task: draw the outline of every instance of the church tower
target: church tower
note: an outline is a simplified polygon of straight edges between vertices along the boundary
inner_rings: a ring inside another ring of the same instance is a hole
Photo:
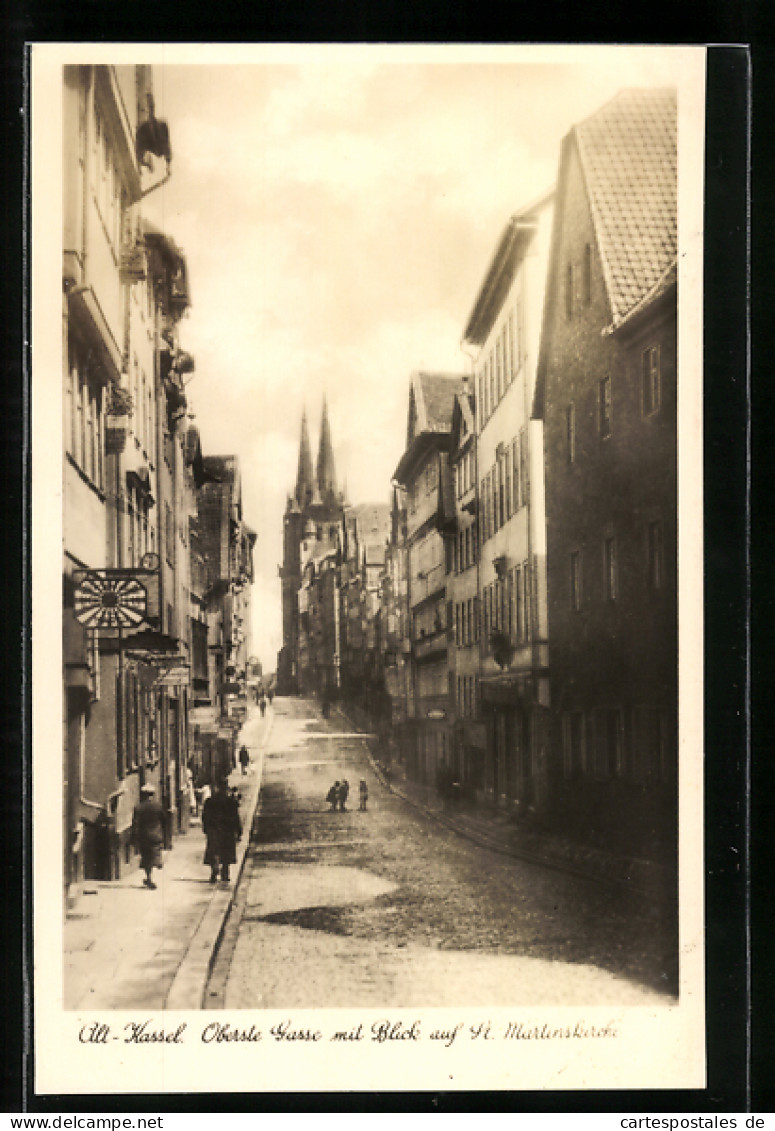
[[[337,498],[335,469],[333,448],[331,438],[326,399],[324,395],[321,423],[319,446],[316,471],[319,496],[322,504],[336,504]]]
[[[337,546],[344,513],[344,497],[337,489],[334,453],[328,416],[327,402],[324,396],[322,411],[317,459],[314,476],[306,412],[302,413],[296,483],[293,493],[288,496],[284,518],[283,543],[283,563],[279,571],[281,579],[283,646],[278,655],[277,684],[279,694],[296,694],[299,689],[299,620],[298,597],[305,562]]]
[[[306,415],[306,409],[302,415],[297,478],[294,496],[297,504],[302,509],[312,501],[313,495],[313,478],[311,452]]]

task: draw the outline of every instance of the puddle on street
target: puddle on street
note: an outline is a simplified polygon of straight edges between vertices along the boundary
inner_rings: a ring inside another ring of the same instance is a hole
[[[314,863],[307,864],[297,860],[292,863],[269,862],[251,875],[246,898],[245,917],[262,919],[324,908],[329,910],[355,904],[369,902],[396,890],[397,885],[363,869],[345,866]]]
[[[259,921],[270,924],[292,926],[307,930],[322,931],[326,933],[346,936],[352,934],[349,925],[349,913],[347,908],[322,906],[320,907],[309,907],[296,910],[279,912],[261,916]]]

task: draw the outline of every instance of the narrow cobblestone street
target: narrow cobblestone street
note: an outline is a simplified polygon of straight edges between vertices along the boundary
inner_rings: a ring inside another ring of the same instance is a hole
[[[667,1003],[659,933],[647,909],[609,887],[483,849],[443,827],[383,786],[373,771],[364,739],[348,729],[341,715],[324,721],[315,702],[282,698],[275,703],[275,725],[264,763],[261,799],[253,827],[253,841],[205,997],[208,1008],[415,1006],[536,1004],[621,1005]],[[346,812],[331,812],[324,798],[331,782],[345,777],[351,785]],[[363,777],[369,786],[368,811],[358,810],[358,782]]]

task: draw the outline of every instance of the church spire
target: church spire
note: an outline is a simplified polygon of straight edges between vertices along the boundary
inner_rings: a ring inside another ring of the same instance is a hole
[[[319,448],[317,462],[317,485],[320,493],[321,499],[325,500],[336,496],[336,484],[334,456],[331,438],[326,399],[324,394],[322,413]]]
[[[313,491],[313,478],[311,454],[306,414],[305,409],[302,416],[298,467],[295,494],[296,501],[302,509],[311,499]]]

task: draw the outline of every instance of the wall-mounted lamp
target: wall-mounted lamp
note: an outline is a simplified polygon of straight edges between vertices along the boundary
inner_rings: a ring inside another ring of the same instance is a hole
[[[501,581],[505,580],[507,573],[507,559],[505,555],[499,555],[493,559],[493,567],[495,571],[497,579]]]

